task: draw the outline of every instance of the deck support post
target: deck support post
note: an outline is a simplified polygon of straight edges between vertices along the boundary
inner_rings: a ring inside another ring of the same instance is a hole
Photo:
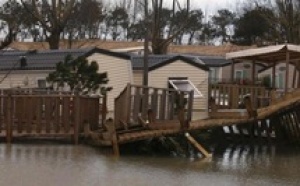
[[[112,123],[109,123],[111,127],[108,127],[109,134],[110,134],[113,151],[113,154],[117,157],[121,156],[120,155],[118,140],[117,136],[116,127],[116,122],[118,122],[114,120]]]
[[[209,158],[212,157],[212,154],[208,152],[205,148],[201,146],[199,142],[198,142],[187,132],[186,131],[185,136],[190,143],[202,154],[203,154],[205,158]]]
[[[115,132],[111,134],[112,138],[111,143],[112,141],[113,152],[116,157],[119,157],[120,155],[119,147],[117,137],[116,132]]]

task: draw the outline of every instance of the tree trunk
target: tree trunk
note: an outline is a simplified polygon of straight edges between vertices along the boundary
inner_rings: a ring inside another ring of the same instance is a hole
[[[192,45],[192,41],[194,37],[195,33],[193,30],[190,34],[189,40],[188,41],[188,45]]]
[[[52,51],[52,49],[59,49],[60,33],[59,31],[55,31],[51,33],[51,34],[47,39],[48,45],[49,43],[49,47]]]
[[[169,47],[169,42],[167,42],[166,44],[165,39],[154,39],[156,40],[152,40],[152,50],[153,54],[165,54],[167,53],[168,45]]]

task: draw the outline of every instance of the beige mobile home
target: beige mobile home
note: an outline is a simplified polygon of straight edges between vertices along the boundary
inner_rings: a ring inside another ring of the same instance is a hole
[[[56,63],[64,60],[65,56],[70,55],[74,58],[85,56],[90,61],[96,61],[99,65],[99,72],[107,72],[109,81],[108,86],[114,87],[108,95],[108,109],[111,113],[114,109],[114,98],[122,91],[126,84],[132,82],[132,69],[129,55],[96,48],[87,48],[85,49],[71,49],[55,50],[33,51],[3,51],[0,55],[0,77],[1,79],[0,88],[47,88],[46,76],[54,70]]]
[[[167,60],[163,60],[164,56],[150,56],[149,61],[149,86],[153,87],[164,88],[173,88],[179,90],[194,90],[194,98],[195,96],[193,119],[197,119],[201,112],[207,111],[208,107],[208,78],[209,70],[207,66],[201,61],[196,58],[189,56],[181,56],[165,57]],[[133,56],[133,69],[134,84],[138,84],[141,85],[143,77],[142,62],[141,58],[136,57],[136,60]]]

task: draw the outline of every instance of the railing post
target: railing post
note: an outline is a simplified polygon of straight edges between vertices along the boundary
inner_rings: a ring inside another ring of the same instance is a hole
[[[239,96],[239,89],[238,85],[233,85],[232,88],[232,104],[231,109],[235,109],[238,108]]]

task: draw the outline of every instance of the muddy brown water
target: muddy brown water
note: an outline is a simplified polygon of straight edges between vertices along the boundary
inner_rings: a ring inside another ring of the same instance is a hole
[[[113,157],[109,153],[94,147],[84,145],[58,144],[53,143],[27,144],[17,144],[7,145],[3,143],[0,146],[0,186],[7,186],[100,186],[169,186],[227,185],[229,186],[240,185],[300,185],[300,150],[294,147],[261,146],[238,145],[219,148],[215,148],[213,159],[202,160],[170,156],[147,156],[127,154],[117,159]]]

